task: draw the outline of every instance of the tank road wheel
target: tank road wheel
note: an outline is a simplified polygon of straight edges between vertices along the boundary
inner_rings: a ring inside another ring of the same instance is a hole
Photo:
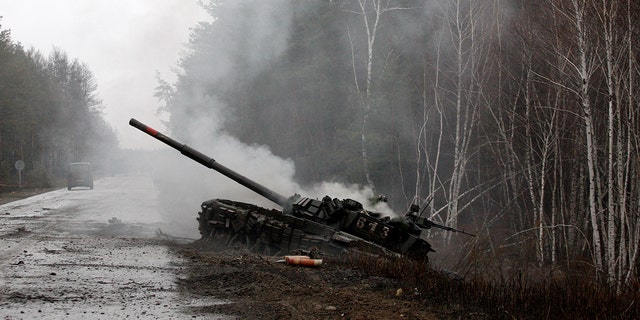
[[[212,227],[207,230],[209,230],[207,234],[202,234],[202,239],[206,242],[208,243],[225,244],[228,238],[227,231]]]
[[[230,247],[236,244],[243,246],[247,248],[250,248],[252,242],[248,234],[242,232],[238,232],[234,234],[230,233],[228,237],[226,242],[226,246]]]
[[[230,233],[228,237],[226,242],[226,246],[228,247],[232,246],[234,242],[235,242],[239,235],[239,233],[232,234]]]

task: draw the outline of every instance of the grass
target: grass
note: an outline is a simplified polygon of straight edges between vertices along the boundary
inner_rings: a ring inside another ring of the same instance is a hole
[[[510,274],[481,271],[490,269],[477,268],[463,277],[456,274],[432,269],[428,264],[404,259],[384,259],[360,255],[343,257],[339,262],[346,267],[362,269],[372,276],[381,276],[397,279],[409,290],[420,293],[410,297],[423,307],[454,310],[452,318],[475,318],[474,315],[481,314],[491,319],[636,319],[640,313],[640,285],[637,281],[618,294],[615,289],[584,272],[572,271],[563,271],[545,272],[544,268],[531,268]]]

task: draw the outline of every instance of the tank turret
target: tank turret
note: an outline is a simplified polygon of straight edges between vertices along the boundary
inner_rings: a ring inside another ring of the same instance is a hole
[[[322,252],[332,254],[357,251],[369,254],[400,255],[419,260],[426,260],[428,253],[434,251],[429,243],[421,237],[422,228],[443,227],[422,218],[416,219],[408,216],[397,218],[383,217],[379,214],[367,211],[362,204],[352,199],[340,199],[326,196],[320,200],[296,195],[286,197],[220,164],[210,157],[184,144],[178,142],[150,127],[132,118],[129,124],[175,149],[195,161],[226,176],[280,206],[282,210],[268,209],[247,203],[224,199],[207,200],[202,203],[197,217],[201,238],[206,241],[223,241],[228,245],[240,243],[251,249],[270,254],[285,254],[295,251],[317,249]],[[450,227],[448,231],[458,231]]]

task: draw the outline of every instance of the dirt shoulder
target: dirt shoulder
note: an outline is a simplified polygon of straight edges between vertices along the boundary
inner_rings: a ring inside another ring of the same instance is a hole
[[[4,191],[0,190],[0,205],[19,200],[40,194],[56,190],[61,188],[24,188],[20,190],[10,190],[12,191],[6,190]]]
[[[319,319],[487,319],[486,314],[465,312],[450,306],[428,306],[429,294],[416,291],[410,284],[394,278],[376,275],[357,267],[347,266],[341,261],[330,259],[323,259],[323,266],[313,268],[290,266],[277,261],[283,257],[265,256],[238,249],[204,248],[198,243],[174,248],[184,259],[188,267],[183,277],[178,282],[179,289],[190,295],[201,296],[213,296],[230,301],[230,303],[202,307],[193,311],[199,314],[226,314],[245,319],[291,319],[296,318]]]

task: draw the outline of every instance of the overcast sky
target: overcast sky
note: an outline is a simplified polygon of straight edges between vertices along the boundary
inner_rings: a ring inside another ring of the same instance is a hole
[[[0,24],[3,30],[10,29],[12,41],[21,43],[27,49],[33,47],[47,57],[54,47],[67,53],[70,59],[77,59],[87,64],[97,79],[99,95],[105,107],[105,118],[117,132],[122,146],[126,148],[152,149],[159,146],[128,125],[128,120],[132,117],[162,130],[161,122],[155,112],[160,103],[152,95],[157,83],[155,76],[157,70],[165,80],[174,81],[175,77],[173,70],[189,36],[189,29],[201,21],[212,21],[196,0],[6,0],[0,0]]]

